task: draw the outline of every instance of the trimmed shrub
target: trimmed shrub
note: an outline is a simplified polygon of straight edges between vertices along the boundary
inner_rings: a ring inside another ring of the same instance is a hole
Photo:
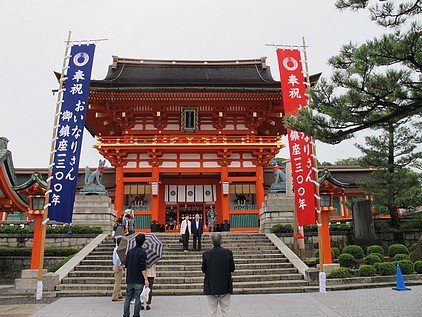
[[[412,244],[409,248],[409,252],[412,252],[416,250],[417,244],[418,243],[416,243]]]
[[[290,224],[275,224],[271,229],[271,233],[292,233],[293,231],[293,226]]]
[[[52,248],[46,248],[45,251],[45,255],[48,256],[68,256],[76,254],[78,251],[77,249],[68,247],[69,248],[56,248],[50,247]]]
[[[15,248],[4,247],[0,248],[0,256],[31,256],[32,252],[32,250],[33,249],[24,247],[25,248]],[[75,254],[79,251],[78,250],[74,248],[45,248],[44,252],[45,256],[67,256]]]
[[[388,249],[388,255],[393,258],[396,254],[409,254],[409,251],[405,245],[401,244],[392,244]]]
[[[394,257],[394,261],[410,260],[410,256],[406,254],[396,254]]]
[[[367,254],[369,255],[364,258],[364,263],[368,265],[372,265],[379,262],[383,262],[382,261],[379,257],[378,254],[374,253],[372,254]]]
[[[21,248],[17,248],[1,247],[0,250],[0,256],[31,256],[32,250],[31,248],[27,248],[25,247]]]
[[[346,278],[350,276],[350,273],[348,269],[344,268],[336,268],[338,269],[333,269],[329,276],[331,278]]]
[[[72,255],[69,256],[61,260],[47,270],[50,272],[55,272],[71,259],[74,256]]]
[[[343,249],[342,254],[350,254],[356,259],[363,259],[364,255],[363,248],[357,245],[348,245]]]
[[[421,274],[422,274],[422,261],[416,261],[414,264],[414,269],[416,273]]]
[[[331,223],[329,226],[329,230],[332,231],[351,231],[352,229],[351,225],[347,223],[341,223],[339,224],[335,223]]]
[[[378,275],[386,276],[389,275],[395,275],[396,271],[396,267],[395,267],[394,263],[390,262],[383,262],[381,263],[376,263],[374,266],[376,269]]]
[[[70,233],[75,234],[99,234],[103,233],[101,227],[93,227],[81,225],[76,225],[68,226],[70,225],[67,225],[63,226],[54,226],[56,227],[51,226],[47,227],[47,234],[66,234]]]
[[[371,255],[375,255],[378,256],[382,263],[383,261],[384,263],[384,255],[379,253],[371,253]]]
[[[378,253],[384,255],[384,250],[382,246],[376,245],[372,245],[368,247],[367,252],[368,256],[369,254]]]
[[[26,228],[25,227],[23,228],[19,225],[3,225],[1,226],[0,227],[0,233],[7,234],[28,234],[29,232],[30,231]]]
[[[339,248],[335,247],[333,247],[331,248],[332,252],[332,255],[333,259],[337,259],[340,254],[340,252]]]
[[[343,253],[338,257],[338,261],[341,267],[343,267],[352,268],[356,266],[356,260],[353,255],[347,253]]]
[[[359,268],[359,276],[375,276],[376,274],[376,270],[374,266],[370,265],[361,265]]]
[[[413,274],[414,272],[414,265],[412,261],[408,260],[400,260],[402,261],[398,261],[398,263],[400,267],[402,274]]]

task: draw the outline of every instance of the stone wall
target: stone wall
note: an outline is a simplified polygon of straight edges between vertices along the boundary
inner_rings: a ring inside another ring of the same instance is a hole
[[[276,224],[294,224],[294,198],[283,193],[269,193],[266,197],[264,202],[262,208],[260,208],[260,232],[265,233],[270,233],[271,228]]]
[[[54,234],[46,236],[45,245],[46,248],[51,247],[73,247],[79,249],[81,249],[97,236],[97,234],[82,234],[66,235]],[[33,236],[30,234],[21,235],[19,234],[0,234],[0,247],[32,247]]]
[[[13,284],[14,280],[21,277],[21,271],[25,269],[29,269],[30,265],[31,258],[26,256],[0,256],[0,284]],[[44,266],[47,270],[66,257],[45,257],[44,262]]]

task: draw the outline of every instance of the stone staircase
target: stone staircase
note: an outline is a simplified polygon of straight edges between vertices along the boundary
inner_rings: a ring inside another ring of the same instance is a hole
[[[308,284],[297,270],[269,239],[265,234],[247,233],[223,233],[223,246],[233,251],[236,269],[233,275],[235,294],[280,293],[305,292]],[[182,253],[182,244],[178,242],[178,234],[156,234],[164,245],[163,259],[157,265],[157,277],[154,282],[154,295],[197,295],[202,294],[204,275],[201,271],[202,252],[190,251],[186,253]],[[110,236],[100,244],[66,277],[62,280],[62,284],[56,287],[58,296],[111,296],[114,282],[114,276],[112,270],[112,258],[113,240]],[[202,240],[203,244],[202,250],[210,249],[212,245],[208,234],[204,234]],[[192,241],[190,241],[190,249],[192,246]]]

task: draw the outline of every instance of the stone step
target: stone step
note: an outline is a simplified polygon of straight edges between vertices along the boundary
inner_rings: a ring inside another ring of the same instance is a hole
[[[273,268],[256,270],[248,269],[236,269],[232,276],[241,275],[248,275],[271,274],[277,274],[281,275],[286,274],[292,274],[297,273],[297,269],[293,267],[288,268]],[[69,272],[69,277],[75,277],[79,276],[83,277],[96,276],[114,276],[114,274],[111,270],[104,270],[104,268],[100,268],[92,266],[79,266],[76,271]],[[183,275],[187,277],[198,276],[203,276],[202,272],[199,267],[197,270],[184,271]],[[168,270],[170,271],[158,271],[157,274],[158,277],[171,277],[175,275],[174,271]]]
[[[276,274],[270,275],[237,275],[233,276],[234,283],[241,282],[249,282],[266,281],[289,280],[302,280],[302,275],[298,273],[295,274],[281,275]],[[63,280],[63,284],[107,284],[114,285],[114,276],[108,276],[107,277],[101,276],[92,276],[90,277],[70,277]],[[204,279],[204,275],[202,273],[200,276],[188,277],[157,277],[154,282],[154,285],[163,284],[169,284],[173,283],[178,284],[182,284],[203,283]]]
[[[293,287],[306,286],[307,282],[303,280],[279,280],[275,281],[257,281],[237,282],[232,285],[236,289],[260,288],[273,287]],[[103,284],[93,283],[95,284],[63,284],[56,286],[56,291],[69,290],[96,290],[100,289],[105,290],[113,290],[113,283]],[[190,289],[203,290],[203,283],[184,283],[179,289]],[[165,290],[170,289],[174,287],[174,282],[169,284],[154,284],[154,291],[159,290]],[[122,285],[123,290],[126,285]]]
[[[242,244],[230,246],[225,247],[233,251],[240,250],[259,250],[272,249],[270,250],[278,249],[272,244],[256,244],[250,243],[246,244]],[[172,250],[181,250],[184,246],[180,243],[176,244],[168,245],[164,245],[163,251]],[[114,248],[107,248],[99,246],[99,247],[95,248],[95,251],[103,251],[112,252]],[[203,251],[211,249],[211,246],[204,246],[202,247]],[[192,249],[192,244],[190,244],[188,249]]]
[[[257,269],[255,270],[274,268],[286,268],[293,267],[293,265],[289,262],[285,263],[263,263],[257,264],[253,263],[239,264],[236,265],[236,270],[239,269]],[[196,270],[200,269],[200,266],[188,265],[159,265],[161,266],[157,266],[157,271],[167,271],[171,270],[176,271],[188,271],[198,269]]]
[[[247,255],[252,254],[255,256],[257,255],[262,256],[262,254],[281,254],[281,253],[278,249],[276,250],[257,250],[252,249],[248,250],[232,250],[234,257],[238,256],[239,255]],[[184,253],[182,249],[178,250],[168,250],[164,249],[163,252],[163,256],[167,256],[167,255],[171,256],[178,255],[188,256],[192,255],[193,256],[198,255],[202,256],[202,253],[206,250],[198,251],[194,251],[190,250],[189,252],[185,253]],[[112,254],[112,250],[108,251],[95,251],[95,250],[90,253],[90,255],[108,255]]]
[[[164,258],[159,261],[158,266],[167,265],[202,265],[202,258],[174,258],[170,259]],[[267,257],[261,257],[253,259],[252,257],[244,258],[236,257],[234,260],[235,264],[241,264],[250,263],[252,259],[256,263],[267,263],[271,262],[278,263],[287,263],[288,259],[284,257],[280,256],[276,258],[274,257],[265,258]],[[112,259],[111,257],[106,258],[104,255],[99,258],[89,256],[84,259],[87,261],[93,261],[97,263],[105,263],[102,261],[106,261],[107,265],[111,265]]]
[[[186,253],[172,254],[163,254],[162,260],[176,260],[191,259],[202,260],[202,252],[191,252],[187,254]],[[112,260],[112,253],[108,254],[91,254],[85,257],[86,260]],[[259,254],[259,257],[268,259],[270,258],[276,260],[286,257],[280,253],[275,253],[273,254]],[[251,259],[256,260],[256,254],[248,253],[250,254],[242,254],[235,256],[235,260],[242,259]]]
[[[234,294],[305,292],[309,287],[303,277],[273,243],[263,234],[244,234],[223,233],[224,247],[232,250],[237,270],[233,274]],[[202,294],[204,276],[201,269],[203,251],[213,248],[208,234],[203,235],[202,252],[190,251],[186,253],[182,251],[182,244],[178,242],[180,236],[176,234],[157,234],[157,237],[164,243],[163,257],[157,266],[157,277],[154,284],[154,295],[198,295]],[[112,270],[112,253],[115,243],[112,238],[108,238],[88,255],[63,281],[57,288],[58,296],[111,296],[114,282],[114,274]],[[189,243],[192,249],[192,238]]]
[[[270,294],[293,293],[299,293],[312,291],[317,293],[318,288],[314,287],[312,288],[299,286],[297,287],[282,287],[284,288],[273,287],[263,288],[265,287],[245,288],[234,288],[234,294]],[[62,290],[56,294],[60,297],[111,297],[112,293],[112,289],[108,290],[99,289],[95,290]],[[154,296],[175,296],[198,295],[203,295],[203,289],[193,289],[173,288],[165,289],[158,289],[154,290]],[[125,294],[124,290],[122,294]]]

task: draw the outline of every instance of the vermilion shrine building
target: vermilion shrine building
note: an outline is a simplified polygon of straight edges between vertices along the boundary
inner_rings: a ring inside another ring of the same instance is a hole
[[[121,214],[126,208],[134,209],[136,229],[148,231],[153,220],[163,224],[178,224],[185,215],[193,216],[198,212],[205,220],[210,210],[217,212],[217,224],[228,219],[232,231],[259,231],[259,209],[262,205],[268,187],[272,181],[272,171],[268,169],[268,162],[282,149],[281,136],[286,133],[282,119],[284,112],[279,81],[274,80],[264,58],[251,60],[217,61],[170,61],[133,59],[113,57],[113,64],[109,68],[106,78],[102,80],[92,80],[85,128],[98,139],[96,149],[113,165],[114,169],[106,169],[106,177],[116,179],[106,184],[117,211]],[[21,180],[17,179],[13,165],[5,156],[1,163],[4,179],[0,179],[0,204],[1,220],[6,220],[5,214],[14,211],[27,211],[27,200],[11,187],[24,183],[29,176],[24,170],[17,173]],[[350,172],[346,171],[337,184],[333,176],[323,180],[333,185],[335,214],[334,219],[350,219],[351,214],[342,202],[346,202],[350,191],[350,197],[366,195],[358,188],[354,187],[344,190],[344,185],[350,185]],[[311,77],[311,82],[318,80],[319,74]],[[83,185],[81,174],[78,189]],[[264,167],[268,171],[264,181]]]
[[[283,108],[279,82],[273,80],[265,59],[229,61],[168,61],[131,59],[114,57],[105,80],[92,80],[86,126],[89,131],[98,138],[97,149],[116,168],[115,208],[121,213],[129,207],[135,210],[135,223],[138,228],[147,229],[153,219],[164,224],[174,219],[178,223],[182,217],[199,213],[205,219],[208,211],[213,210],[217,212],[217,222],[228,220],[233,231],[258,230],[259,209],[264,199],[263,168],[279,151],[282,146],[280,138],[285,131],[282,121]]]

